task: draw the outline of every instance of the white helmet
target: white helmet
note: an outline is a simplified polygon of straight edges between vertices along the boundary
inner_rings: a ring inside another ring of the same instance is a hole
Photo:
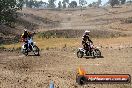
[[[24,31],[27,31],[27,29],[24,29]]]
[[[85,35],[89,35],[90,31],[86,30],[84,33]]]
[[[85,33],[90,33],[90,31],[86,30]]]

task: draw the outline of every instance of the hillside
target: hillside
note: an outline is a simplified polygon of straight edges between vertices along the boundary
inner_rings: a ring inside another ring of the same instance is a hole
[[[96,31],[100,31],[99,35],[103,35],[100,33],[110,33],[117,36],[122,36],[131,35],[132,31],[131,29],[132,25],[131,26],[132,20],[132,16],[131,18],[132,12],[132,6],[130,5],[126,6],[126,5],[115,8],[108,7],[94,8],[87,8],[82,11],[78,9],[73,9],[57,10],[39,9],[22,8],[24,9],[22,11],[18,11],[18,15],[17,22],[15,25],[17,27],[11,29],[7,27],[3,28],[3,26],[0,27],[1,33],[0,33],[2,38],[2,35],[8,36],[6,34],[7,33],[14,35],[22,33],[24,28],[26,28],[30,30],[35,30],[33,31],[40,32],[50,30],[69,30],[67,29],[74,30],[83,30],[78,32],[81,33],[77,35],[81,36],[84,30],[89,30],[94,31],[90,34],[94,35],[97,34]],[[3,29],[5,29],[8,31],[3,31]],[[9,31],[10,30],[12,31]]]
[[[22,11],[18,11],[18,17],[17,19],[16,28],[11,29],[7,27],[3,29],[9,30],[13,31],[12,32],[8,31],[3,31],[2,32],[3,28],[2,26],[0,27],[1,33],[0,33],[2,38],[2,35],[8,36],[5,33],[5,32],[10,34],[10,33],[14,35],[15,36],[16,34],[20,35],[23,31],[24,28],[26,28],[30,30],[33,30],[37,32],[41,32],[51,30],[62,30],[61,34],[62,33],[63,35],[63,30],[67,32],[68,33],[70,33],[75,30],[80,30],[77,32],[81,33],[74,36],[81,37],[82,34],[84,30],[90,30],[93,32],[91,33],[92,37],[94,37],[99,36],[106,33],[108,35],[113,37],[113,36],[117,37],[120,36],[124,36],[131,35],[132,33],[132,28],[131,30],[132,24],[131,26],[132,20],[132,16],[131,18],[132,12],[132,6],[130,5],[125,5],[117,8],[106,7],[96,8],[87,8],[82,11],[78,9],[73,9],[57,10],[41,9],[37,9],[23,8],[23,10]],[[68,30],[68,29],[72,30],[71,32],[66,30]],[[55,32],[59,32],[61,31],[57,31]],[[80,31],[81,30],[83,31]],[[96,33],[97,32],[99,33]],[[110,34],[112,35],[109,35]],[[93,36],[94,35],[96,36]],[[104,36],[105,38],[105,35]]]
[[[126,33],[132,31],[131,28],[131,24],[130,19],[131,21],[132,9],[131,11],[132,6],[122,6],[118,8],[103,7],[101,8],[88,8],[83,10],[82,12],[78,9],[73,10],[71,9],[67,10],[55,11],[51,10],[35,9],[22,9],[24,10],[20,12],[23,13],[29,14],[30,18],[26,17],[27,20],[34,23],[38,24],[39,24],[40,27],[41,28],[37,28],[43,31],[46,31],[47,29],[54,30],[62,29],[62,30],[66,29],[70,29],[77,30],[75,29],[83,30],[90,29],[105,30],[122,31]],[[45,22],[42,22],[40,21],[44,19],[45,19],[45,21],[49,21],[50,19],[51,23],[49,22],[49,23],[47,22],[48,26],[45,26]],[[39,22],[39,23],[37,21],[33,16],[37,16],[38,16]],[[54,22],[58,22],[58,25],[54,25],[52,28]],[[48,24],[52,24],[52,26],[49,26],[50,25]],[[30,15],[34,15],[32,16]],[[30,19],[31,18],[33,19]]]

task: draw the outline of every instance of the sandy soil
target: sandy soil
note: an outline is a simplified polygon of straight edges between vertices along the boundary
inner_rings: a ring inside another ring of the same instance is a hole
[[[102,48],[101,49],[104,58],[99,58],[95,59],[89,58],[84,58],[80,59],[76,57],[76,51],[71,51],[67,49],[57,50],[47,50],[41,51],[41,56],[37,57],[32,55],[30,56],[25,57],[25,56],[19,53],[15,52],[0,52],[0,87],[3,88],[48,88],[51,80],[54,81],[55,87],[56,88],[105,88],[132,88],[131,84],[92,84],[81,86],[79,86],[76,82],[76,76],[77,70],[80,66],[85,69],[88,73],[109,74],[107,73],[114,74],[119,74],[123,73],[124,74],[128,74],[132,75],[132,58],[132,47],[125,47],[122,49]]]

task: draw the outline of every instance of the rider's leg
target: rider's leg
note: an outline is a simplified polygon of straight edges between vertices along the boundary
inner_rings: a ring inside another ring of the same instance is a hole
[[[26,43],[25,46],[27,51],[28,47],[28,41],[24,42]]]
[[[84,45],[85,53],[87,56],[88,48],[87,50],[87,45],[86,44]]]

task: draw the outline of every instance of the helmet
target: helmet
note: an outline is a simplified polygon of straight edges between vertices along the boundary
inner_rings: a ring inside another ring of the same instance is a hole
[[[24,34],[27,34],[28,33],[26,28],[25,30],[24,28]]]
[[[27,32],[27,29],[24,29],[24,32]]]
[[[86,30],[84,33],[85,35],[89,35],[90,31]]]

